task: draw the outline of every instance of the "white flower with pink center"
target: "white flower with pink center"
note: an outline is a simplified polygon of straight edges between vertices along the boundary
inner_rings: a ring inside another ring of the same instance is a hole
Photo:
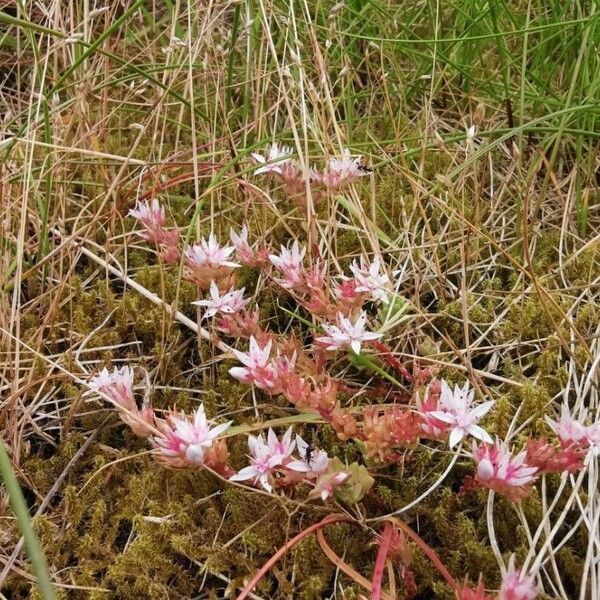
[[[266,156],[256,153],[252,153],[251,155],[254,160],[261,165],[263,165],[255,170],[255,174],[272,173],[279,175],[283,175],[283,170],[286,164],[291,163],[291,156],[293,152],[292,148],[281,145],[281,146],[274,142],[269,146]]]
[[[245,367],[234,367],[229,370],[230,375],[244,383],[256,385],[258,388],[273,391],[276,387],[278,383],[278,370],[271,360],[270,355],[272,347],[272,340],[269,340],[262,348],[255,338],[251,335],[249,346],[249,351],[245,353],[233,349],[235,355]]]
[[[211,427],[206,417],[203,403],[198,408],[193,418],[176,416],[172,414],[168,416],[166,421],[158,425],[162,435],[153,437],[161,457],[166,463],[176,467],[191,466],[200,466],[204,460],[205,451],[212,446],[213,442],[231,426],[231,421]]]
[[[255,259],[254,251],[248,242],[248,230],[245,224],[238,235],[233,229],[230,229],[230,239],[235,248],[238,260],[243,264],[251,265]]]
[[[229,258],[235,249],[233,246],[221,246],[218,242],[215,234],[210,234],[209,239],[203,239],[196,245],[189,246],[185,251],[185,255],[187,263],[190,268],[217,268],[221,267],[236,268],[240,265]]]
[[[88,386],[91,391],[99,392],[107,396],[118,405],[129,410],[136,409],[133,391],[133,370],[126,365],[121,368],[115,368],[111,373],[105,368],[89,380]]]
[[[314,174],[315,179],[330,188],[338,188],[353,181],[359,177],[369,175],[372,171],[362,165],[362,157],[352,158],[349,148],[344,148],[340,158],[334,158],[330,159],[328,165],[322,174],[318,173]]]
[[[437,410],[429,411],[428,416],[448,424],[451,428],[449,440],[451,449],[465,437],[469,435],[487,443],[493,443],[491,436],[476,423],[493,407],[494,401],[488,401],[473,407],[474,390],[469,388],[469,382],[465,382],[464,388],[460,388],[457,384],[453,391],[444,379],[441,383],[442,388]]]
[[[365,257],[361,256],[359,262],[353,260],[350,269],[355,279],[357,284],[354,289],[357,292],[362,292],[370,294],[370,299],[388,304],[389,303],[390,283],[389,276],[385,273],[381,273],[381,260],[377,257],[370,263]]]
[[[230,239],[236,250],[236,257],[243,265],[251,267],[261,267],[268,263],[268,248],[264,245],[257,249],[253,248],[248,241],[248,229],[245,224],[238,235],[233,229],[230,229]]]
[[[304,473],[307,479],[315,478],[326,471],[329,465],[329,458],[327,452],[318,448],[314,448],[304,441],[301,436],[296,435],[296,447],[301,458],[289,462],[286,466],[288,469]]]
[[[559,420],[555,421],[546,416],[546,421],[557,436],[563,446],[568,446],[574,444],[580,446],[588,446],[589,442],[588,434],[590,429],[584,425],[587,413],[588,412],[584,410],[577,419],[572,416],[567,404],[563,404],[561,408],[561,415]]]
[[[310,496],[313,497],[319,497],[324,501],[333,495],[336,489],[345,483],[349,475],[344,472],[325,472],[319,476],[315,484],[315,488],[311,491]]]
[[[288,288],[292,288],[303,282],[303,276],[304,270],[302,265],[306,250],[305,248],[300,249],[297,239],[289,250],[282,245],[280,255],[269,255],[269,259],[278,271],[283,275],[283,279],[279,281],[282,286]]]
[[[508,568],[503,574],[501,587],[498,596],[498,600],[534,600],[538,595],[538,589],[535,581],[535,577],[529,575],[523,574],[520,570],[515,567],[515,558],[512,554],[509,560]]]
[[[377,339],[383,336],[379,333],[366,331],[367,317],[366,312],[362,311],[354,323],[340,312],[338,315],[339,326],[333,325],[323,325],[327,336],[316,338],[317,341],[326,345],[326,349],[331,351],[349,347],[358,355],[361,351],[362,343]]]
[[[266,443],[263,435],[255,436],[249,435],[248,440],[250,465],[241,469],[238,473],[229,478],[233,481],[244,481],[253,480],[254,484],[258,483],[270,493],[273,489],[269,479],[272,473],[284,465],[289,458],[294,449],[295,443],[291,440],[292,430],[290,426],[280,441],[272,429],[269,429]]]
[[[152,231],[157,231],[163,228],[166,222],[165,208],[162,207],[157,199],[153,199],[151,203],[149,201],[137,202],[135,209],[129,210],[129,215],[137,219],[148,229]]]
[[[513,500],[518,500],[526,494],[530,485],[538,478],[538,468],[526,464],[526,454],[525,450],[513,456],[505,443],[497,440],[493,445],[485,444],[478,446],[473,442],[473,457],[477,465],[476,480],[487,487],[506,495]]]
[[[235,314],[244,309],[248,301],[243,296],[245,288],[238,290],[231,288],[229,292],[221,294],[220,290],[214,281],[211,281],[210,288],[210,299],[205,299],[192,302],[193,304],[207,309],[204,313],[203,318],[209,318],[219,314],[230,315]]]

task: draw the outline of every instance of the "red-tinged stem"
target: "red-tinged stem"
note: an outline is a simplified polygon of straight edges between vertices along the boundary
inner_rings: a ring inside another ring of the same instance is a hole
[[[309,527],[302,531],[280,548],[257,572],[252,579],[244,588],[236,600],[243,600],[247,598],[254,588],[269,570],[292,548],[304,538],[321,529],[331,524],[339,522],[347,522],[351,520],[350,518],[342,515],[333,515],[327,517],[321,521]]]
[[[140,195],[139,200],[142,201],[146,199],[154,197],[158,193],[163,192],[170,188],[180,184],[194,179],[195,175],[194,172],[189,172],[172,178],[166,182],[158,184],[149,190]],[[200,164],[199,162],[198,167],[204,171],[208,170],[213,168],[213,164],[209,163]]]
[[[377,340],[374,340],[369,343],[374,349],[381,353],[381,358],[388,364],[397,371],[409,382],[413,381],[413,376],[399,360],[394,357],[387,345]]]
[[[381,540],[379,544],[379,548],[373,573],[371,589],[371,600],[380,600],[383,576],[386,560],[394,533],[394,528],[391,522],[386,521]]]
[[[337,555],[326,542],[323,532],[319,529],[316,533],[317,539],[323,552],[336,567],[360,585],[367,590],[371,590],[371,582],[360,574],[352,567]],[[388,594],[382,591],[381,600],[393,600],[396,595]]]
[[[397,518],[389,519],[419,546],[423,553],[427,556],[455,593],[458,593],[459,587],[456,581],[448,571],[435,551],[411,528],[404,522]]]

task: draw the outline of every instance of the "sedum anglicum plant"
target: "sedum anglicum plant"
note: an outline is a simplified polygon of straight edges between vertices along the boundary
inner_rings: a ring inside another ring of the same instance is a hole
[[[138,204],[130,213],[138,222],[140,238],[155,246],[164,263],[182,263],[184,277],[196,286],[199,298],[193,302],[216,341],[223,335],[233,347],[230,355],[237,361],[228,375],[267,398],[282,397],[299,413],[311,415],[332,429],[341,444],[351,439],[361,451],[361,459],[349,465],[303,439],[291,426],[281,433],[266,425],[257,435],[248,435],[246,460],[232,465],[227,445],[234,423],[207,415],[202,403],[191,416],[173,410],[160,417],[149,404],[139,407],[135,397],[134,371],[130,366],[101,371],[88,380],[88,390],[111,402],[120,418],[136,435],[147,439],[158,461],[172,469],[206,469],[235,484],[266,493],[292,496],[307,488],[309,501],[349,507],[364,501],[377,481],[377,466],[400,463],[407,453],[450,450],[455,458],[470,466],[472,475],[465,480],[463,492],[479,488],[493,491],[516,503],[528,495],[544,473],[576,473],[600,450],[600,423],[589,422],[585,412],[574,418],[565,404],[558,421],[548,420],[553,437],[530,438],[517,450],[487,432],[484,419],[494,411],[494,400],[477,398],[469,380],[457,385],[437,377],[436,370],[414,364],[411,370],[394,356],[378,317],[400,303],[398,273],[394,272],[381,255],[363,255],[349,264],[349,272],[329,273],[319,252],[292,238],[277,250],[250,239],[248,226],[230,230],[230,240],[219,240],[214,233],[182,249],[179,227],[167,227],[164,208],[157,199]],[[319,169],[314,166],[305,172],[288,147],[273,142],[264,154],[254,153],[255,175],[281,185],[285,193],[297,195],[302,207],[309,192],[316,201],[341,190],[371,172],[346,149]],[[428,547],[406,524],[389,516],[380,543],[380,556],[399,549],[405,534],[412,537],[439,570],[459,600],[531,600],[537,596],[535,573],[521,573],[512,556],[496,595],[489,595],[482,581],[476,588],[458,585]],[[271,329],[239,280],[240,266],[255,271],[313,316],[302,338]],[[385,377],[377,390],[368,382],[357,388],[338,367],[344,361]],[[355,408],[341,397],[366,392],[387,400]],[[405,390],[399,397],[398,384]]]

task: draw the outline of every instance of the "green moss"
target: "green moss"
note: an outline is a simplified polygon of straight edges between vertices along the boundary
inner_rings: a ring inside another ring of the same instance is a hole
[[[95,401],[83,401],[80,387],[57,379],[59,397],[72,402],[55,440],[34,440],[30,455],[20,462],[32,506],[48,493],[91,431],[98,430],[96,439],[68,471],[65,480],[36,529],[54,572],[71,585],[110,590],[106,591],[62,590],[64,598],[192,598],[202,593],[215,599],[234,594],[274,552],[300,531],[324,516],[308,498],[308,486],[275,500],[225,483],[204,472],[172,472],[142,454],[148,445],[130,433],[110,410]],[[416,286],[410,277],[401,290],[415,305],[430,306],[434,295],[437,302],[429,315],[412,312],[410,324],[387,333],[400,352],[412,355],[414,347],[428,335],[451,366],[455,351],[479,340],[472,353],[476,368],[486,372],[495,343],[502,363],[495,370],[523,386],[485,382],[494,387],[495,407],[484,423],[489,432],[504,438],[518,409],[517,427],[527,421],[527,428],[513,441],[519,449],[528,434],[547,435],[548,406],[568,382],[563,341],[571,337],[560,310],[534,292],[502,254],[485,278],[475,264],[488,248],[475,233],[464,243],[469,263],[466,300],[469,340],[465,340],[463,304],[459,296],[462,253],[458,243],[431,249],[426,234],[424,246],[410,249],[415,264],[439,263],[441,283],[428,276]],[[56,306],[42,296],[37,309],[21,316],[23,338],[35,339],[48,311],[55,310],[54,322],[67,325],[77,344],[87,336],[85,358],[101,367],[121,360],[146,369],[156,387],[151,398],[157,411],[174,406],[188,412],[196,408],[200,397],[211,415],[229,413],[239,423],[256,422],[250,389],[227,375],[233,363],[181,327],[164,310],[121,284],[97,275],[96,266],[83,262],[68,279]],[[489,545],[486,518],[487,492],[461,490],[465,477],[473,474],[472,461],[460,459],[439,487],[403,516],[436,551],[453,574],[476,583],[481,572],[489,588],[499,585],[497,563]],[[476,223],[484,223],[489,207],[469,201],[473,191],[465,186],[464,197],[449,192],[446,205],[415,198],[410,183],[394,166],[377,174],[377,203],[374,217],[369,194],[363,193],[362,211],[400,245],[401,232],[424,228],[425,217],[434,239],[441,232],[451,240],[463,235],[461,222],[452,211]],[[356,509],[349,495],[344,510],[359,510],[370,516],[400,510],[436,483],[452,457],[432,447],[406,452],[402,464],[374,466],[375,483]],[[271,598],[287,596],[310,600],[330,594],[336,571],[312,535],[296,546],[260,583],[256,593]],[[151,251],[133,248],[127,255],[128,270],[139,283],[195,319],[196,287],[180,279],[177,267],[157,264]],[[325,536],[334,551],[367,578],[371,577],[376,553],[374,529],[338,524],[326,528]],[[540,232],[533,257],[535,274],[565,313],[572,307],[573,294],[560,289],[556,231]],[[497,496],[494,514],[495,533],[502,551],[523,557],[530,542],[512,504]],[[260,292],[261,319],[275,330],[284,328],[301,338],[307,332],[281,312],[281,306],[297,311],[297,305],[276,286],[266,285]],[[347,465],[364,462],[359,443],[340,443],[331,427],[296,427],[298,431]],[[413,567],[419,587],[418,599],[454,597],[419,549],[413,547]],[[582,571],[587,539],[580,532],[555,556],[574,593]],[[597,252],[590,249],[565,262],[564,274],[575,290],[599,276]],[[41,347],[72,372],[81,372],[63,325],[49,328]],[[287,242],[290,233],[271,212],[258,208],[249,217],[251,231],[270,231],[269,244]],[[185,226],[194,197],[193,183],[185,183],[166,192],[174,222]],[[342,266],[361,251],[362,230],[342,227],[331,244]],[[580,303],[572,316],[581,335],[589,339],[597,328],[598,306]],[[431,150],[424,155],[425,177],[434,178],[452,167],[449,154]],[[289,414],[289,405],[283,399],[256,392],[262,418]],[[291,213],[287,225],[306,241],[295,200],[272,192],[277,208]],[[226,235],[230,220],[239,224],[247,217],[232,187],[227,211],[215,226]],[[529,524],[539,523],[543,516],[541,497],[536,490],[520,504]],[[7,583],[9,598],[36,597],[28,582],[12,574]],[[244,463],[248,445],[242,435],[229,441],[232,464]],[[10,524],[0,532],[1,544],[9,546],[19,537],[0,498],[0,516]],[[357,225],[344,209],[325,201],[317,210],[324,220],[334,211],[346,224]],[[337,574],[346,598],[359,598],[364,592],[348,577]],[[259,279],[255,270],[239,269],[239,283],[253,291]],[[446,365],[439,373],[451,382],[464,382],[464,373]],[[343,404],[360,406],[369,399],[339,394]],[[560,477],[546,476],[547,494],[557,491]],[[40,380],[47,376],[47,365],[40,359],[33,372]],[[352,368],[343,374],[350,380],[364,381],[364,373]],[[127,136],[117,135],[106,147],[117,152]],[[211,230],[211,221],[202,218],[198,228],[203,236]],[[582,347],[574,350],[579,366],[587,359]],[[394,246],[393,258],[403,257],[404,248]],[[352,474],[364,478],[365,472],[356,464]],[[565,530],[574,525],[575,516],[567,515]],[[511,251],[522,260],[518,244]],[[91,334],[108,317],[104,326]]]

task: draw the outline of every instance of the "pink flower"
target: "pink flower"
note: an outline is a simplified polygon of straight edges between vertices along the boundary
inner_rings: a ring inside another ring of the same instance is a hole
[[[283,276],[283,280],[277,281],[284,287],[289,288],[293,288],[303,283],[303,268],[302,264],[306,249],[304,248],[300,249],[297,241],[294,242],[290,250],[282,245],[280,255],[269,255],[269,259],[274,266]]]
[[[202,239],[199,244],[189,246],[185,251],[185,274],[188,279],[204,289],[208,288],[212,280],[218,283],[229,275],[232,269],[239,267],[241,265],[229,259],[234,250],[234,246],[220,246],[214,234],[211,234],[208,240]]]
[[[506,496],[513,501],[519,500],[529,493],[530,487],[537,478],[538,469],[529,465],[525,462],[526,456],[526,451],[521,452],[514,457],[504,442],[496,441],[493,445],[483,444],[479,447],[473,441],[473,457],[477,465],[475,481],[481,485]]]
[[[248,241],[248,230],[245,224],[241,230],[239,235],[232,229],[230,229],[230,239],[235,248],[238,260],[243,264],[251,266],[254,262],[254,252]]]
[[[128,410],[137,410],[135,403],[133,391],[133,371],[129,366],[124,366],[120,369],[116,368],[111,373],[105,368],[88,382],[88,386],[91,391],[99,392],[107,396],[116,404]]]
[[[103,394],[115,403],[120,419],[131,428],[134,434],[146,438],[154,432],[154,413],[151,407],[145,407],[140,411],[137,406],[133,391],[133,371],[129,366],[125,366],[120,369],[116,368],[111,373],[105,368],[88,382],[88,386],[91,392],[98,392]]]
[[[310,497],[319,497],[324,501],[333,495],[336,489],[342,485],[348,478],[349,474],[344,472],[325,472],[318,477],[314,489],[310,492]]]
[[[296,435],[296,446],[302,459],[292,461],[286,464],[286,467],[291,470],[305,473],[305,477],[309,479],[317,477],[326,471],[329,465],[329,458],[327,452],[317,448],[313,448],[298,435]]]
[[[275,142],[270,145],[266,156],[256,153],[252,153],[251,155],[254,160],[261,165],[262,165],[254,171],[256,175],[265,173],[270,174],[283,175],[285,170],[289,165],[292,162],[290,157],[293,152],[292,148],[285,146],[280,146]]]
[[[166,221],[165,209],[160,204],[157,199],[153,199],[151,203],[147,201],[137,202],[135,209],[130,210],[128,214],[138,220],[145,226],[146,230],[140,234],[143,238],[149,241],[157,241],[155,238],[156,234],[164,228]]]
[[[222,267],[236,268],[240,265],[228,259],[234,250],[234,246],[221,246],[218,242],[214,234],[210,234],[208,241],[203,238],[199,244],[188,247],[185,252],[185,256],[191,267],[195,268],[202,267],[209,267],[213,268]]]
[[[210,299],[201,300],[192,302],[192,304],[207,308],[202,318],[209,318],[218,314],[231,315],[242,311],[249,300],[243,298],[245,288],[238,290],[231,288],[230,291],[222,295],[218,287],[214,281],[211,281],[210,288]]]
[[[388,297],[390,282],[388,275],[381,272],[381,262],[379,258],[375,258],[371,264],[365,257],[361,256],[360,263],[353,261],[350,267],[357,284],[354,289],[357,292],[369,293],[372,300],[382,302],[386,304],[390,302]]]
[[[161,458],[169,466],[178,468],[199,466],[203,464],[206,450],[212,447],[214,441],[231,425],[231,421],[211,427],[206,417],[203,404],[201,404],[194,415],[193,419],[185,416],[179,417],[173,414],[168,415],[166,420],[157,425],[162,435],[153,437]]]
[[[432,413],[439,410],[439,400],[441,393],[441,382],[436,379],[428,385],[425,391],[423,401],[417,392],[416,400],[417,408],[422,419],[420,428],[429,438],[438,439],[445,437],[450,429],[450,425],[433,417]]]
[[[272,429],[268,429],[267,441],[265,442],[263,435],[255,436],[250,435],[248,438],[248,444],[250,452],[250,466],[244,467],[236,474],[229,478],[233,481],[246,481],[252,478],[255,485],[259,481],[263,488],[269,492],[273,490],[270,480],[271,474],[283,465],[289,458],[294,449],[295,443],[291,439],[292,431],[291,426],[286,432],[280,441],[275,434]]]
[[[327,350],[336,350],[349,347],[357,354],[360,354],[362,343],[382,337],[381,333],[369,332],[365,330],[367,319],[367,314],[362,310],[354,324],[340,312],[338,315],[339,326],[331,325],[324,325],[325,332],[329,335],[317,338],[316,341],[327,345]]]
[[[150,204],[148,201],[138,202],[135,209],[129,211],[129,215],[134,217],[140,221],[145,229],[138,234],[147,241],[162,245],[161,256],[165,262],[175,262],[179,256],[179,250],[177,246],[179,235],[177,229],[169,229],[165,228],[166,219],[165,210],[155,198]]]
[[[320,183],[329,188],[337,188],[350,183],[359,177],[371,174],[371,170],[361,165],[361,161],[362,157],[352,158],[349,149],[344,148],[342,152],[342,157],[330,159],[328,165],[323,173],[313,172],[313,178],[316,183]]]
[[[438,410],[429,411],[428,416],[448,424],[451,428],[449,442],[451,448],[461,441],[466,435],[470,435],[487,443],[493,443],[492,439],[487,432],[476,423],[490,410],[495,401],[488,401],[472,408],[474,390],[469,388],[469,381],[465,382],[463,389],[456,385],[453,391],[443,379]]]
[[[546,416],[546,421],[559,439],[562,446],[567,446],[574,445],[587,447],[589,444],[589,428],[584,425],[587,411],[583,411],[578,419],[573,418],[570,412],[568,405],[563,404],[561,408],[561,415],[558,422],[553,420]]]
[[[261,348],[254,336],[250,337],[249,353],[244,353],[233,349],[234,354],[245,367],[234,367],[229,370],[230,375],[244,383],[256,385],[258,388],[267,390],[273,393],[278,385],[278,373],[277,369],[273,364],[270,358],[270,354],[272,346],[272,340],[269,340],[265,346]]]
[[[534,577],[522,574],[521,571],[515,568],[515,558],[513,554],[510,558],[507,571],[503,574],[502,585],[499,592],[498,600],[534,600],[538,595],[538,591]]]

